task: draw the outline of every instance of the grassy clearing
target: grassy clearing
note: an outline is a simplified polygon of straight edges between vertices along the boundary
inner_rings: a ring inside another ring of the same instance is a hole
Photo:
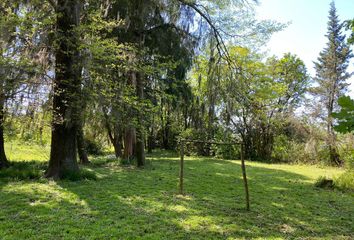
[[[93,164],[85,170],[94,172],[98,179],[94,181],[85,180],[76,182],[64,181],[49,181],[45,179],[20,181],[0,179],[0,239],[140,239],[354,239],[354,193],[320,189],[314,187],[314,183],[319,176],[336,177],[342,171],[330,168],[320,168],[313,166],[297,166],[255,163],[249,163],[247,168],[249,177],[251,198],[251,212],[244,211],[244,193],[239,162],[201,158],[186,157],[185,188],[187,195],[181,196],[176,194],[178,178],[178,158],[170,153],[159,152],[149,157],[149,165],[144,171],[130,167],[121,167],[111,157],[93,159]]]
[[[14,141],[12,142],[6,142],[5,144],[5,148],[6,154],[9,160],[18,162],[19,161],[26,161],[47,162],[49,158],[50,154],[50,145],[25,144],[18,141]]]

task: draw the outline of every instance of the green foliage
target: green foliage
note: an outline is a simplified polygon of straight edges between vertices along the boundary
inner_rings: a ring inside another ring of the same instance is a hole
[[[354,44],[354,20],[349,20],[345,23],[347,23],[347,28],[349,31],[350,29],[352,33],[351,34],[349,38],[348,39],[348,43],[350,44]]]
[[[315,63],[316,77],[314,78],[316,86],[311,90],[315,97],[317,112],[316,114],[319,121],[326,125],[327,131],[326,140],[329,150],[329,161],[333,164],[337,165],[341,164],[336,148],[336,138],[333,127],[335,123],[332,116],[337,107],[338,98],[342,96],[347,90],[349,84],[346,82],[351,76],[348,70],[349,62],[353,55],[351,50],[346,41],[346,36],[343,32],[343,23],[340,22],[334,2],[332,0],[329,13],[329,19],[327,27],[327,46],[321,51],[317,60]],[[343,125],[345,121],[342,121],[337,129],[340,131],[346,131],[348,126]],[[340,101],[346,105],[349,100],[343,97]],[[344,117],[342,112],[339,116]]]
[[[240,159],[240,145],[236,144],[227,145],[219,144],[221,145],[215,144],[211,146],[212,152],[216,155],[214,156],[218,158],[231,160]],[[223,130],[219,128],[215,135],[214,139],[216,142],[225,143],[231,143],[235,141],[234,137],[230,131],[223,131]]]
[[[342,174],[338,177],[334,179],[335,185],[335,187],[342,190],[346,190],[354,192],[354,170],[347,170],[346,172]]]
[[[45,170],[45,165],[43,164],[39,164],[39,163],[35,161],[30,161],[32,162],[16,162],[12,163],[10,167],[5,169],[0,170],[0,179],[11,179],[16,181],[23,180],[30,180],[39,179],[43,176],[44,168]]]
[[[103,150],[104,148],[100,142],[93,140],[95,139],[89,138],[85,138],[86,150],[88,154],[98,156],[103,154]]]
[[[246,144],[246,157],[252,159],[266,161],[270,161],[272,157],[273,145],[275,135],[280,132],[287,116],[292,114],[292,109],[296,107],[302,99],[309,83],[309,77],[307,73],[305,65],[301,59],[294,55],[286,54],[280,59],[275,57],[269,58],[264,62],[261,57],[247,49],[239,47],[232,47],[230,52],[234,62],[239,68],[243,69],[244,73],[240,75],[236,70],[230,71],[226,64],[223,74],[222,87],[224,119],[225,123],[234,129],[234,134],[242,135],[243,140]]]
[[[332,113],[333,117],[337,119],[338,123],[334,128],[335,128],[335,130],[341,133],[349,133],[354,132],[354,100],[352,99],[348,96],[343,96],[338,99],[338,104],[341,108],[341,111],[337,113]]]
[[[352,146],[352,141],[351,143],[349,142],[350,143],[345,143],[340,145],[339,149],[339,153],[342,160],[343,158],[344,163],[344,167],[347,169],[354,169],[354,150]]]
[[[333,189],[334,187],[334,182],[333,180],[323,176],[320,176],[315,182],[315,187],[329,189]]]
[[[352,170],[347,170],[347,171],[341,174],[333,179],[331,179],[327,177],[322,176],[317,179],[315,183],[315,186],[320,188],[333,189],[335,188],[340,190],[352,192],[354,191],[354,171]]]
[[[210,146],[208,144],[202,143],[195,143],[187,142],[184,150],[186,155],[196,155],[203,156],[207,155],[208,151],[210,150]],[[181,139],[190,140],[203,141],[207,141],[207,133],[203,130],[202,129],[188,128],[181,133],[180,136]]]

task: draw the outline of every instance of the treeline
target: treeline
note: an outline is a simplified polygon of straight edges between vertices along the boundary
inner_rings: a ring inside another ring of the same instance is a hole
[[[246,157],[253,160],[272,161],[296,161],[317,162],[325,159],[328,163],[341,165],[348,154],[348,149],[353,149],[353,139],[349,136],[339,136],[344,139],[346,151],[341,149],[334,128],[333,114],[338,108],[337,100],[345,92],[350,75],[347,70],[351,53],[342,30],[344,25],[339,21],[332,3],[328,28],[328,45],[321,53],[316,65],[317,75],[315,79],[311,79],[302,60],[290,53],[281,58],[264,56],[257,49],[266,42],[273,32],[281,30],[284,26],[276,22],[255,20],[254,3],[243,1],[125,0],[94,1],[88,0],[27,1],[17,0],[5,0],[0,3],[0,82],[0,168],[9,166],[5,151],[5,140],[18,139],[52,145],[46,177],[60,178],[68,172],[79,172],[78,163],[89,164],[88,153],[98,153],[107,145],[113,146],[116,157],[127,163],[133,161],[140,167],[145,166],[145,151],[150,152],[158,148],[177,150],[179,138],[226,141],[241,139],[245,145]],[[213,146],[206,143],[187,146],[191,154],[213,155],[237,159],[240,150],[235,147]],[[311,108],[306,105],[312,100]],[[307,113],[299,113],[306,108]]]

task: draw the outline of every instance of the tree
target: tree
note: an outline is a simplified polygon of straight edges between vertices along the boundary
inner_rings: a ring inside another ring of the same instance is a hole
[[[273,150],[275,136],[283,126],[284,121],[291,112],[297,105],[302,98],[308,84],[308,77],[305,65],[298,57],[290,54],[286,54],[280,59],[273,57],[264,62],[259,55],[253,53],[248,49],[240,47],[232,47],[230,50],[230,56],[243,71],[243,75],[238,75],[237,72],[230,72],[227,67],[221,70],[223,78],[220,88],[223,100],[223,118],[225,125],[230,127],[234,134],[240,136],[245,145],[245,149],[246,157],[250,159],[266,161],[271,159]]]
[[[342,34],[343,25],[340,21],[338,17],[334,2],[332,2],[330,6],[328,28],[326,36],[328,39],[327,47],[321,52],[317,62],[315,62],[316,75],[315,80],[318,86],[313,89],[314,95],[319,98],[320,103],[322,104],[325,110],[325,114],[323,115],[323,119],[326,123],[327,135],[326,141],[328,146],[330,162],[333,164],[340,165],[341,161],[338,153],[336,149],[336,134],[335,134],[332,114],[337,107],[337,100],[347,89],[348,84],[345,82],[351,76],[347,71],[349,60],[352,56],[351,52],[346,42],[344,33]]]
[[[350,44],[354,44],[354,19],[352,20],[347,21],[347,29],[351,30],[352,33],[351,34],[349,38],[348,39],[348,43]]]
[[[46,177],[61,178],[68,172],[79,172],[77,160],[77,137],[80,103],[80,96],[81,72],[79,56],[79,38],[77,28],[79,26],[81,5],[80,0],[58,0],[56,7],[56,35],[55,64],[55,77],[54,84],[53,107],[52,133],[51,150],[49,164],[48,168],[46,172]]]
[[[40,35],[36,35],[37,29],[34,25],[32,19],[36,19],[37,16],[33,13],[32,18],[28,17],[31,7],[20,1],[6,1],[8,0],[0,2],[0,169],[9,165],[5,152],[4,143],[4,126],[7,109],[6,105],[12,100],[16,102],[16,96],[20,93],[22,93],[29,89],[34,76],[35,76],[37,71],[35,62],[36,62],[35,58],[38,57],[37,44],[33,39],[41,39]]]
[[[354,100],[347,96],[343,96],[338,99],[338,104],[341,108],[340,112],[334,113],[332,114],[335,119],[337,119],[338,123],[334,128],[335,128],[335,130],[341,133],[349,133],[354,132]]]

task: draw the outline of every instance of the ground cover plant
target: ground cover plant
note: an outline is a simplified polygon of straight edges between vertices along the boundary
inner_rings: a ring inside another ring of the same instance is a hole
[[[178,171],[178,157],[175,153],[161,151],[148,156],[148,166],[144,169],[121,165],[111,156],[92,159],[92,164],[84,168],[96,174],[97,180],[70,181],[66,180],[54,181],[42,178],[34,180],[0,179],[0,239],[170,239],[353,239],[354,193],[317,188],[313,185],[319,176],[335,177],[341,174],[342,170],[321,167],[280,164],[248,163],[247,168],[249,179],[251,198],[251,212],[244,210],[244,193],[239,161],[197,157],[186,157],[185,186],[186,196],[177,195]]]

